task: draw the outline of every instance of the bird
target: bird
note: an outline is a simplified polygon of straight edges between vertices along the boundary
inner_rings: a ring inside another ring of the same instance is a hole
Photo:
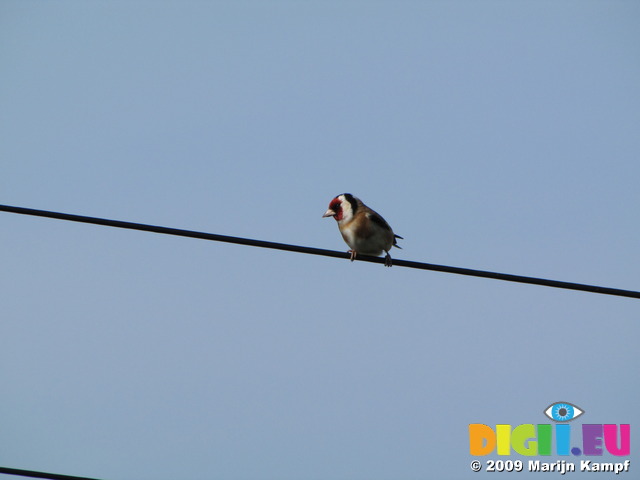
[[[337,196],[331,200],[328,210],[324,213],[323,217],[332,217],[336,220],[341,234],[344,240],[351,249],[347,252],[351,254],[350,260],[354,261],[357,254],[376,256],[382,255],[382,251],[386,252],[385,267],[392,267],[392,261],[389,251],[393,246],[401,248],[397,243],[396,239],[404,239],[394,233],[392,229],[382,216],[367,206],[358,198],[348,193],[344,193]]]

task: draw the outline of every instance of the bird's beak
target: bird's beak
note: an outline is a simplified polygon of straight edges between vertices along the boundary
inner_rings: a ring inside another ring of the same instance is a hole
[[[329,209],[324,213],[323,218],[326,217],[331,217],[336,215],[336,212],[331,209]]]

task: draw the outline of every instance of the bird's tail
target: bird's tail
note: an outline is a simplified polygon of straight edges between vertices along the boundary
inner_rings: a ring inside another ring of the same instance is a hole
[[[393,246],[395,246],[396,248],[403,249],[397,243],[396,239],[403,239],[403,237],[394,234],[394,241]]]

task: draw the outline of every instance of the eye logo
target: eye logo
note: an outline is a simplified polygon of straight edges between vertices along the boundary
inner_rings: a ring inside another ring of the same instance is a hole
[[[585,412],[579,408],[575,405],[567,402],[557,402],[547,407],[544,412],[547,417],[554,421],[559,422],[567,422],[571,421],[575,419]]]
[[[586,412],[570,402],[555,402],[546,407],[543,413],[556,424],[526,424],[514,425],[501,423],[494,426],[478,423],[469,425],[469,451],[472,456],[483,456],[493,454],[510,457],[513,453],[527,457],[556,455],[561,457],[600,456],[607,454],[618,456],[629,456],[631,451],[630,443],[631,424],[585,424],[579,421],[578,425],[569,423],[582,415]],[[540,466],[533,460],[529,460],[529,471],[556,471],[563,474],[567,471],[575,471],[576,463],[560,459],[554,462],[540,462]],[[614,463],[602,463],[589,460],[580,460],[581,471],[614,471],[608,468]],[[616,462],[616,468],[626,468],[630,464],[628,459],[625,463]],[[580,435],[573,432],[572,427],[581,431],[581,444],[574,443],[580,441]],[[489,461],[486,466],[493,465],[493,461]]]

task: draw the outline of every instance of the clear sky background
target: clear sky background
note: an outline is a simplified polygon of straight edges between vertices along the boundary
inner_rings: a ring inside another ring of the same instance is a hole
[[[0,4],[0,203],[346,251],[334,220],[321,218],[332,196],[350,191],[380,213],[404,239],[396,258],[639,290],[640,107],[640,2],[632,1],[60,1],[4,0]],[[632,462],[638,461],[640,301],[636,300],[283,252],[0,213],[0,340],[0,466],[113,479],[485,479],[469,469],[468,424],[552,423],[541,413],[551,402],[570,401],[587,412],[576,422],[632,424]]]

